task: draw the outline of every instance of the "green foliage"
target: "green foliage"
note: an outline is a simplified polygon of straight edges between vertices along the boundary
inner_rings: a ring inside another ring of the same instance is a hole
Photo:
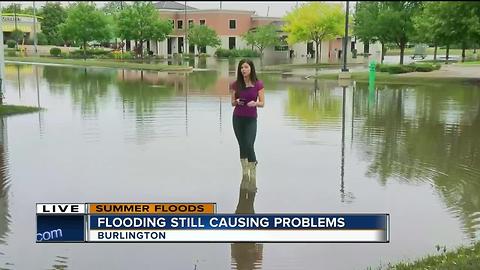
[[[60,27],[62,35],[65,39],[70,39],[81,43],[85,51],[86,43],[93,40],[101,41],[110,38],[111,34],[110,29],[108,26],[108,21],[104,15],[93,5],[81,2],[74,5],[68,10],[68,16],[66,21]]]
[[[112,1],[108,2],[103,6],[102,11],[107,15],[113,15],[117,14],[121,12],[122,8],[127,7],[127,3],[124,1]]]
[[[188,29],[188,40],[189,44],[197,46],[199,53],[201,48],[206,46],[217,47],[221,44],[221,41],[218,36],[214,29],[210,28],[206,25],[196,25]]]
[[[3,8],[2,9],[2,13],[22,13],[22,11],[21,4],[11,3],[11,4]]]
[[[50,49],[50,55],[53,56],[57,57],[61,55],[61,49],[56,47],[54,47]]]
[[[12,115],[16,114],[20,114],[27,113],[36,112],[41,110],[41,108],[35,107],[26,106],[10,105],[0,105],[0,116]]]
[[[6,50],[8,58],[9,57],[16,57],[17,55],[17,50],[13,49],[15,50]]]
[[[24,36],[24,33],[20,30],[17,29],[17,30],[12,31],[11,36],[11,38],[19,42],[20,43],[21,43]]]
[[[37,44],[40,45],[46,45],[48,44],[48,40],[46,35],[44,33],[40,32],[41,33],[37,33]]]
[[[345,18],[342,5],[336,4],[317,2],[304,4],[290,12],[284,17],[285,23],[283,30],[288,34],[287,43],[292,44],[302,41],[314,41],[316,45],[316,63],[319,62],[320,51],[321,47],[319,45],[322,40],[329,40],[335,38],[344,32]]]
[[[466,270],[470,270],[478,269],[478,265],[480,265],[480,243],[477,242],[475,245],[467,247],[461,247],[453,251],[447,252],[446,247],[441,247],[437,245],[437,251],[441,254],[426,257],[412,263],[401,263],[393,265],[391,269],[400,270],[412,270],[435,269],[454,270],[459,269]]]
[[[123,39],[139,41],[140,46],[139,51],[143,54],[142,46],[145,41],[150,40],[163,41],[172,30],[170,22],[161,19],[154,5],[150,2],[134,2],[133,4],[126,7],[118,14],[117,21],[118,35]]]
[[[223,49],[219,48],[221,49],[217,49],[215,53],[215,56],[222,58],[239,57],[259,57],[259,53],[250,49],[233,49],[231,50],[227,49]]]
[[[422,10],[422,4],[418,1],[401,1],[391,2],[386,1],[382,2],[363,2],[359,3],[354,21],[354,32],[362,41],[379,41],[383,44],[392,43],[399,47],[401,51],[400,56],[400,64],[403,64],[404,50],[407,44],[414,36],[415,30],[413,18]]]
[[[431,71],[440,69],[441,65],[437,64],[423,63],[411,63],[413,64],[405,65],[393,65],[381,64],[377,64],[376,69],[376,71],[384,72],[388,72],[390,74],[397,74],[415,72],[431,72]]]
[[[97,58],[100,56],[105,55],[109,55],[110,53],[110,51],[101,49],[86,49],[85,51],[83,50],[76,50],[69,53],[69,58],[83,58],[85,52],[85,57],[88,58]],[[113,58],[113,54],[111,57],[106,57],[109,58]]]
[[[247,44],[256,47],[260,51],[260,55],[263,55],[263,51],[265,48],[272,47],[279,45],[280,41],[277,32],[279,29],[274,25],[266,25],[264,26],[260,26],[255,29],[253,29],[244,34],[243,37]]]
[[[16,44],[16,41],[14,40],[7,40],[7,41],[6,43],[8,48],[15,48]]]
[[[67,13],[64,7],[58,2],[47,2],[40,11],[38,15],[43,17],[43,19],[40,19],[41,24],[42,32],[46,35],[48,44],[56,45],[60,45],[64,43],[62,38],[61,40],[59,25],[65,22],[65,18],[67,17]]]

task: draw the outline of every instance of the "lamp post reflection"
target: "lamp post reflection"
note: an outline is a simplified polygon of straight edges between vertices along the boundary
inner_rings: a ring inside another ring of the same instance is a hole
[[[346,115],[346,89],[351,82],[347,80],[339,80],[339,84],[342,88],[342,118],[341,151],[341,159],[340,174],[341,178],[340,189],[340,197],[342,203],[351,203],[354,198],[353,193],[345,191],[345,184],[344,180],[345,172],[345,145]],[[354,105],[352,101],[352,108]],[[352,116],[353,118],[353,113]]]

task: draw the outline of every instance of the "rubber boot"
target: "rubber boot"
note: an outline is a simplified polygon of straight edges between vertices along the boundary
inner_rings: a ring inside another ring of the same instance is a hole
[[[248,176],[249,170],[248,163],[248,159],[240,159],[242,168],[242,175],[244,176]]]
[[[249,190],[253,192],[254,192],[257,190],[256,183],[256,170],[257,162],[248,162],[249,174]]]

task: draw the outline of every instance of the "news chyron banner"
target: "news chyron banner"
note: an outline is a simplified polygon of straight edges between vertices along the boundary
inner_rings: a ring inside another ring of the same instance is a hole
[[[389,214],[224,214],[216,213],[216,203],[65,203],[61,204],[45,203],[36,204],[37,224],[36,243],[89,242],[97,243],[102,242],[213,242],[289,242],[303,243],[307,242],[382,243],[389,243]]]

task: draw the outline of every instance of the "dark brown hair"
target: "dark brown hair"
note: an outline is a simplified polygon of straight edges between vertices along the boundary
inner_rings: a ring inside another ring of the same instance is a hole
[[[250,75],[250,79],[253,85],[254,84],[258,81],[258,79],[255,70],[254,64],[253,64],[252,60],[248,59],[241,59],[238,65],[237,72],[236,88],[240,91],[245,89],[246,88],[246,84],[245,83],[244,78],[241,72],[241,68],[244,63],[246,63],[250,66],[251,70]]]

